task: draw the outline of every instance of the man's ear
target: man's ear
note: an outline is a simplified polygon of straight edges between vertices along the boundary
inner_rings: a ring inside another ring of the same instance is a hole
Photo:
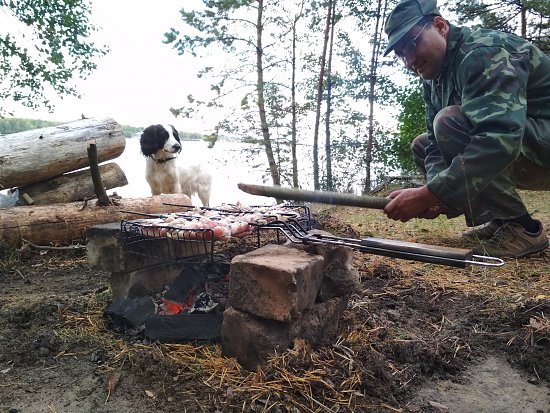
[[[447,22],[444,18],[440,16],[436,16],[433,21],[433,25],[438,32],[443,36],[446,38],[449,31],[449,26]]]

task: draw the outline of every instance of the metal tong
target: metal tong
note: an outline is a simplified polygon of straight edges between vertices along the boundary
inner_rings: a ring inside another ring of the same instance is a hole
[[[276,229],[284,234],[292,243],[313,244],[328,244],[346,246],[358,251],[396,258],[413,260],[417,261],[444,265],[461,268],[465,268],[469,265],[477,265],[491,267],[499,267],[504,265],[504,261],[499,258],[487,256],[475,255],[472,250],[457,248],[430,245],[426,244],[370,237],[362,239],[343,238],[306,231],[297,221],[291,220],[285,222],[279,221],[271,222],[260,227]]]

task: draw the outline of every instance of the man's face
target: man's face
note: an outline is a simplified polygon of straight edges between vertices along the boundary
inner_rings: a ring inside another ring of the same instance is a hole
[[[444,63],[446,51],[446,35],[449,31],[445,21],[437,18],[433,21],[421,26],[415,26],[410,31],[396,46],[394,50],[396,54],[403,62],[407,68],[415,73],[425,80],[437,79],[442,69]]]

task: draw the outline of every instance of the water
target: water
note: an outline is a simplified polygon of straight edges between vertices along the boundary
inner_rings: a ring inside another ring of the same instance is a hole
[[[246,148],[246,144],[218,141],[213,149],[208,149],[207,143],[202,141],[182,141],[182,150],[177,161],[182,164],[187,163],[199,164],[207,171],[212,174],[213,178],[210,201],[210,206],[216,206],[225,203],[233,203],[240,202],[245,205],[272,204],[274,199],[247,194],[238,189],[237,184],[240,182],[271,185],[262,181],[262,170],[254,168],[250,165],[259,164],[266,165],[265,154],[261,153],[257,157],[241,151]],[[140,153],[139,138],[126,139],[126,146],[122,155],[110,161],[118,164],[124,172],[128,181],[128,185],[109,190],[108,194],[115,192],[124,198],[136,198],[147,197],[151,195],[149,186],[145,179],[145,157]],[[194,194],[192,201],[194,205],[201,205],[200,200]]]

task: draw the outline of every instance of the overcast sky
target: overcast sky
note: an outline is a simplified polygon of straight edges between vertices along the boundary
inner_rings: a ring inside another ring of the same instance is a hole
[[[91,20],[100,30],[95,37],[98,44],[106,44],[112,49],[110,53],[98,61],[98,68],[87,80],[77,83],[82,99],[68,98],[61,100],[54,99],[56,109],[53,115],[44,110],[39,112],[16,108],[13,115],[20,117],[68,122],[80,118],[82,113],[87,117],[111,117],[121,124],[136,126],[147,126],[154,123],[173,123],[179,130],[191,132],[205,132],[213,125],[205,125],[200,122],[183,119],[175,119],[169,111],[170,106],[179,107],[185,103],[187,94],[200,94],[202,89],[209,87],[205,84],[201,84],[196,77],[197,70],[204,66],[205,63],[186,55],[181,57],[168,45],[162,43],[163,35],[171,27],[181,27],[179,10],[183,7],[188,10],[203,3],[199,0],[92,0],[93,14]]]

